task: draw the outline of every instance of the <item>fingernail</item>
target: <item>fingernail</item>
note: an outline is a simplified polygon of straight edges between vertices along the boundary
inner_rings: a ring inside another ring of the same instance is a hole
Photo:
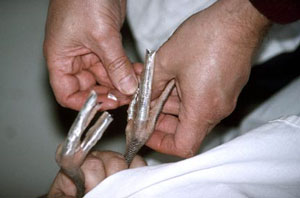
[[[118,101],[117,97],[116,96],[109,92],[107,96],[107,98],[113,100],[114,101]]]
[[[137,85],[137,80],[134,76],[130,75],[126,77],[120,81],[120,88],[122,93],[130,95],[134,94],[134,93],[137,88],[138,84]]]

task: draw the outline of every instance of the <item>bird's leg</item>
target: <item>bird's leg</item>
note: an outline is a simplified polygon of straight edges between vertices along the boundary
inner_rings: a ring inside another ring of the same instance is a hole
[[[80,168],[84,161],[87,155],[90,150],[97,142],[102,136],[104,132],[109,125],[113,119],[108,112],[104,112],[92,127],[88,131],[82,143],[80,140],[83,133],[97,112],[100,108],[100,104],[97,104],[97,95],[95,91],[92,91],[86,102],[79,113],[71,127],[68,133],[66,140],[60,145],[58,147],[56,154],[56,160],[61,168],[62,172],[66,174],[74,183],[77,189],[76,198],[83,197],[85,190],[85,185],[84,177],[83,173]]]
[[[154,129],[156,121],[161,110],[167,98],[174,86],[174,80],[170,81],[169,83],[151,110],[150,109],[150,105],[152,84],[154,67],[155,56],[155,52],[151,52],[147,50],[146,54],[145,67],[142,74],[138,89],[132,101],[129,106],[128,111],[128,122],[126,128],[126,151],[124,155],[126,160],[129,165],[134,157],[142,146],[144,145],[151,135]]]

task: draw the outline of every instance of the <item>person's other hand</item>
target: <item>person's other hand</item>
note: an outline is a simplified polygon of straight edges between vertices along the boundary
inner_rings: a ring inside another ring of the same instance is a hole
[[[85,183],[86,193],[93,189],[95,186],[111,175],[120,171],[128,168],[128,166],[124,158],[121,154],[115,152],[107,151],[99,152],[101,151],[94,151],[87,157],[84,163],[81,168],[84,174],[85,178]],[[59,171],[52,185],[48,195],[49,198],[74,198],[76,195],[76,188],[72,181],[65,175]],[[129,168],[133,168],[139,167],[146,166],[145,162],[140,156],[136,156],[132,162]]]
[[[120,30],[125,18],[126,0],[51,0],[49,6],[44,45],[44,54],[47,61],[51,85],[53,89],[57,101],[63,106],[74,109],[79,110],[86,99],[91,89],[94,89],[99,95],[98,102],[103,102],[102,110],[115,108],[129,102],[129,98],[123,95],[132,95],[137,87],[137,79],[131,64],[124,51],[122,44]],[[107,99],[106,95],[111,90],[118,98],[118,102]]]
[[[151,148],[164,153],[185,157],[189,157],[196,154],[205,135],[221,120],[227,116],[234,110],[238,96],[248,79],[251,67],[251,59],[268,25],[268,20],[257,11],[248,1],[240,0],[220,0],[212,6],[207,9],[192,16],[183,23],[163,46],[158,51],[156,56],[153,91],[158,95],[169,80],[175,78],[176,84],[176,88],[170,96],[156,125],[156,129],[147,144]]]

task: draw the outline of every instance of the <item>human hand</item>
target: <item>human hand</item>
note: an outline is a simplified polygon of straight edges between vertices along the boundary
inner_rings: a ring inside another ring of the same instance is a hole
[[[251,67],[251,59],[268,25],[268,20],[257,11],[248,1],[240,0],[220,0],[211,7],[192,16],[183,23],[163,46],[158,51],[156,57],[154,77],[153,85],[154,97],[160,94],[167,82],[174,78],[176,82],[176,88],[170,96],[156,125],[156,129],[147,144],[150,147],[160,152],[185,157],[189,157],[196,154],[205,135],[221,120],[227,116],[234,110],[238,96],[248,79]]]
[[[81,168],[83,172],[85,177],[85,181],[86,193],[93,189],[95,186],[101,182],[107,177],[122,170],[128,169],[128,166],[124,158],[121,154],[115,152],[107,151],[102,152],[98,151],[94,151],[87,157]],[[75,198],[76,194],[76,188],[71,179],[70,179],[64,174],[60,171],[55,178],[48,195],[49,198]],[[146,166],[145,162],[140,156],[136,156],[131,164],[129,168],[133,168],[144,166]]]
[[[80,109],[92,88],[99,94],[98,102],[103,102],[101,109],[103,110],[115,108],[129,102],[129,98],[123,95],[132,95],[137,87],[137,80],[132,65],[126,55],[122,46],[120,30],[125,17],[126,0],[51,0],[49,6],[44,45],[44,53],[47,61],[51,85],[58,102],[63,106],[78,110]],[[112,92],[118,97],[118,101],[107,99],[107,92]]]

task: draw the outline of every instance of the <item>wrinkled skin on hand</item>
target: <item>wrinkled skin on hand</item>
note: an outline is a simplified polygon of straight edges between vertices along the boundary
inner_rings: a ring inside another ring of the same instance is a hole
[[[126,0],[51,0],[49,6],[44,45],[44,54],[46,58],[50,77],[50,82],[57,100],[61,105],[72,109],[79,110],[86,99],[91,89],[93,89],[99,94],[98,102],[103,101],[102,110],[112,109],[129,102],[127,95],[133,94],[137,86],[137,80],[132,65],[126,55],[122,46],[120,30],[125,17]],[[106,96],[108,92],[112,92],[118,97],[118,101],[109,100]]]
[[[101,151],[94,151],[87,157],[81,168],[83,172],[85,177],[86,193],[93,189],[97,185],[101,182],[107,177],[116,173],[122,170],[128,169],[128,166],[124,158],[121,154],[115,152],[107,151],[99,152]],[[76,188],[72,181],[65,175],[59,171],[52,185],[48,195],[49,198],[75,198],[76,194]],[[129,168],[134,168],[139,167],[146,166],[145,162],[140,156],[136,156],[131,164]]]
[[[243,87],[246,83],[248,79],[251,67],[251,60],[256,48],[259,44],[268,24],[268,20],[254,9],[249,1],[239,0],[220,0],[211,7],[188,18],[176,31],[171,37],[157,52],[153,91],[157,92],[153,95],[159,95],[169,80],[175,78],[176,84],[176,89],[169,98],[158,121],[156,129],[147,144],[150,147],[160,152],[185,157],[193,156],[197,152],[202,141],[205,136],[213,127],[234,110],[238,97]]]

